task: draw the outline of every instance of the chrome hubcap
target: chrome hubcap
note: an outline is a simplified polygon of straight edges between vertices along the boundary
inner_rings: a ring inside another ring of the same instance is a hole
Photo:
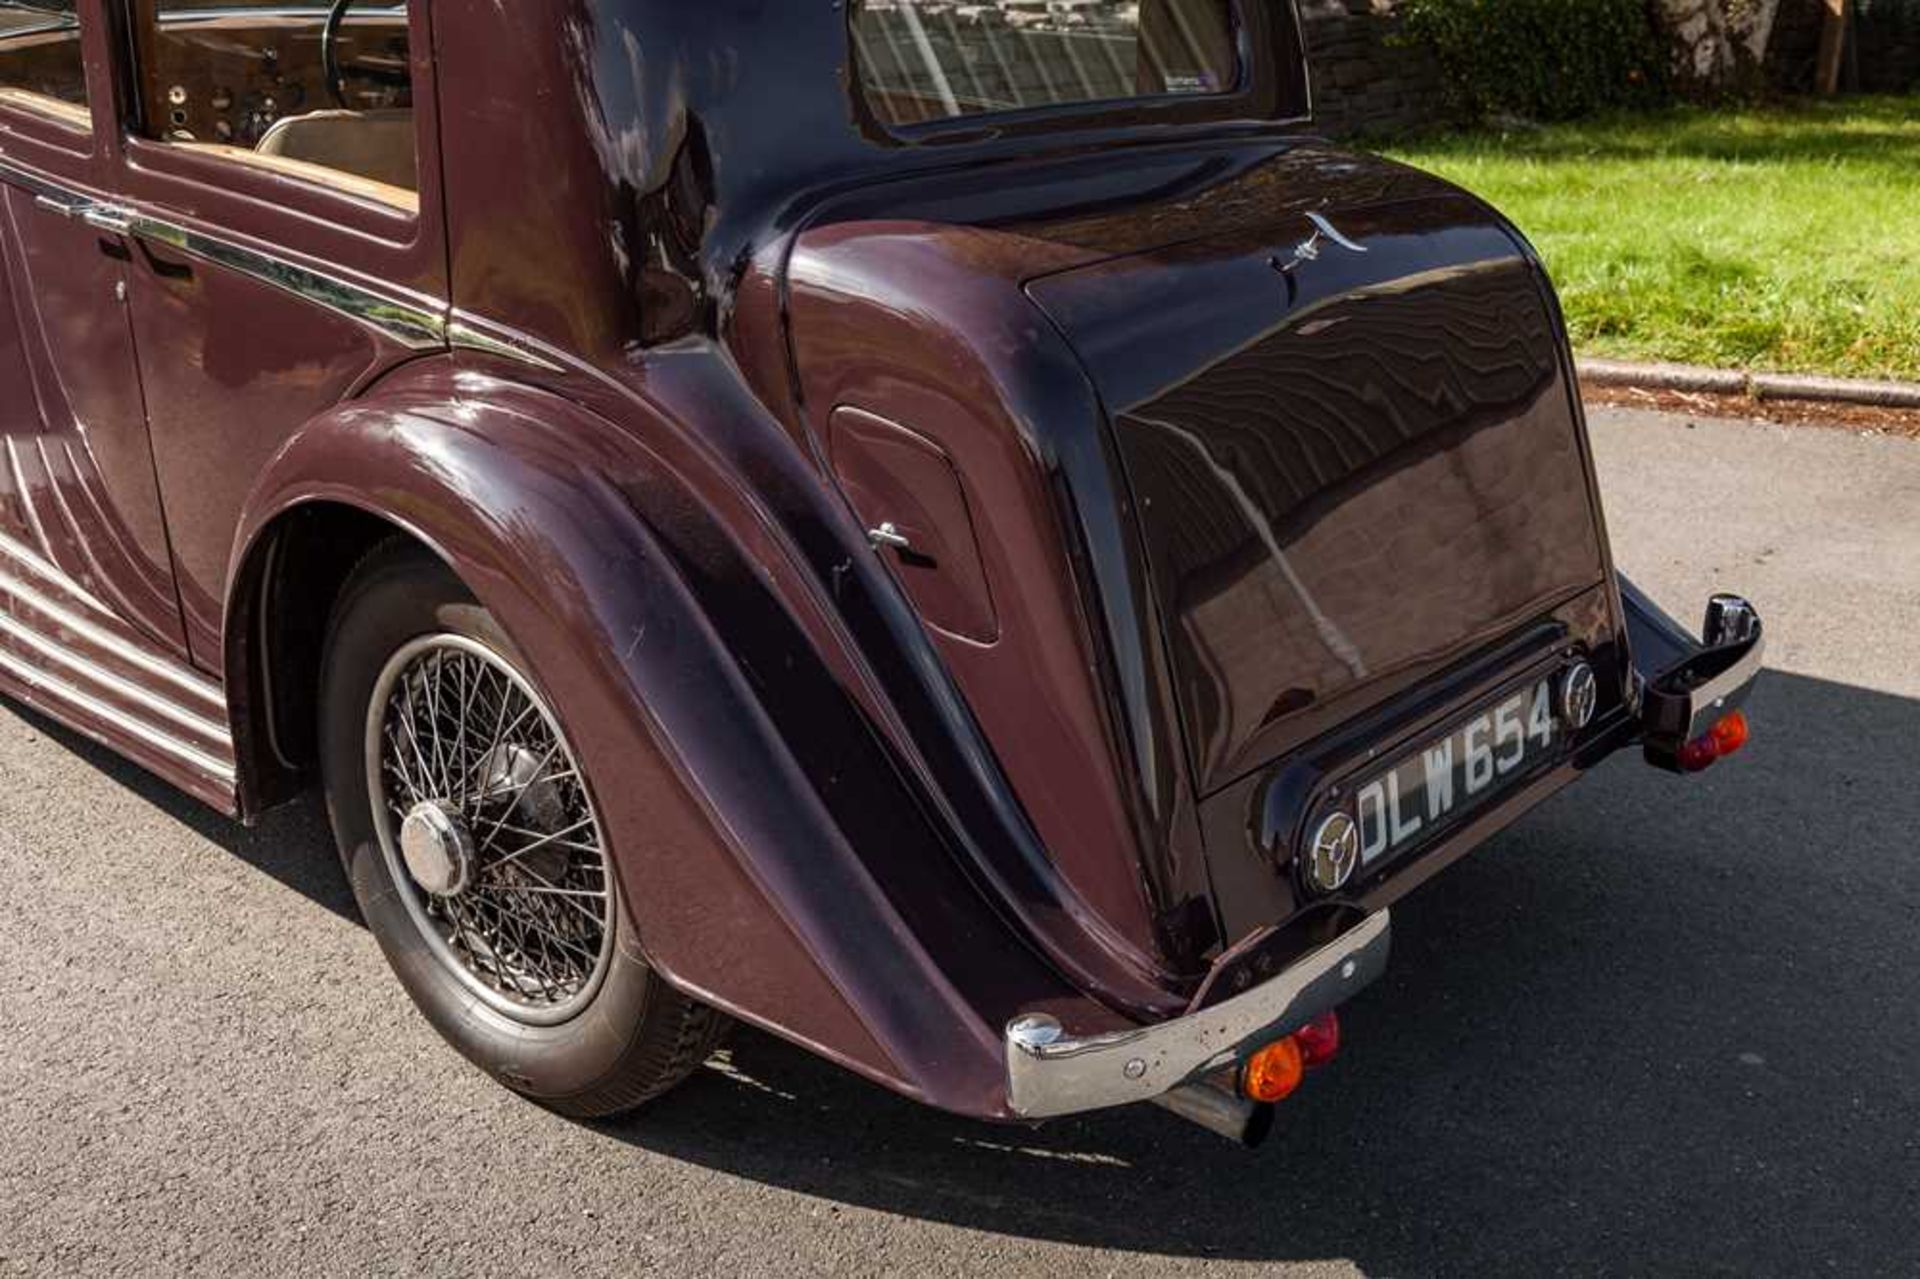
[[[395,653],[377,681],[367,716],[367,766],[377,834],[399,896],[426,944],[457,978],[494,1009],[527,1024],[552,1025],[576,1016],[593,999],[612,964],[616,894],[594,805],[555,717],[520,673],[490,647],[450,633],[416,640]]]
[[[434,801],[422,801],[409,812],[400,829],[400,845],[406,867],[416,883],[434,897],[458,897],[471,884],[475,860],[472,836],[468,826],[444,804]]]

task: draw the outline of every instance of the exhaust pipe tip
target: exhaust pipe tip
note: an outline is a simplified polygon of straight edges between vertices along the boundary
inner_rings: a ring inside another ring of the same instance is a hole
[[[1259,1147],[1271,1133],[1275,1124],[1276,1114],[1274,1105],[1254,1102],[1211,1082],[1201,1081],[1176,1088],[1153,1099],[1153,1103],[1191,1122],[1250,1149]]]

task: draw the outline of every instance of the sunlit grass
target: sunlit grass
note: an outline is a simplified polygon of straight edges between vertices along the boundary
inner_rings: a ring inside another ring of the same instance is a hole
[[[1562,293],[1577,346],[1584,355],[1677,361],[1732,367],[1920,380],[1920,97],[1886,97],[1733,112],[1680,111],[1513,132],[1464,134],[1395,145],[1388,153],[1459,182],[1502,208],[1538,245]]]

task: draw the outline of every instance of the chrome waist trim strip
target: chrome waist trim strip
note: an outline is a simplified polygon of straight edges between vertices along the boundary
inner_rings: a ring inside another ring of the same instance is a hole
[[[227,726],[202,716],[102,666],[5,613],[0,613],[0,633],[12,638],[86,682],[172,722],[203,740],[231,748],[231,737]]]
[[[1385,971],[1390,947],[1390,916],[1383,910],[1363,920],[1334,941],[1313,951],[1267,982],[1210,1007],[1155,1025],[1083,1038],[1068,1037],[1057,1019],[1041,1013],[1016,1019],[1005,1031],[1009,1107],[1020,1117],[1037,1119],[1147,1101],[1235,1064],[1255,1050],[1295,1030],[1351,998]]]
[[[156,726],[129,714],[24,661],[8,650],[0,647],[0,670],[12,675],[30,688],[55,698],[71,707],[112,725],[133,739],[184,763],[206,776],[230,788],[236,783],[236,769],[232,763],[215,757]]]
[[[102,232],[146,239],[283,290],[349,318],[413,350],[430,350],[447,346],[447,306],[431,300],[380,292],[233,240],[102,201],[0,159],[0,180],[60,206],[61,216],[77,216]]]
[[[422,300],[384,294],[230,240],[147,215],[98,207],[87,216],[104,230],[116,231],[123,220],[125,234],[153,241],[295,295],[347,317],[413,350],[429,350],[447,345],[447,319],[445,309]]]
[[[197,673],[154,653],[142,650],[128,637],[114,634],[50,599],[35,588],[0,569],[0,594],[12,596],[15,600],[97,647],[117,653],[128,663],[173,685],[211,707],[225,712],[225,693]]]
[[[65,187],[28,170],[20,168],[0,157],[0,181],[24,191],[37,199],[56,201],[65,210],[70,208],[77,213],[79,208],[91,203],[91,197]]]
[[[448,341],[453,348],[475,351],[511,359],[552,372],[564,372],[564,366],[556,360],[542,354],[530,343],[508,337],[498,337],[480,328],[462,313],[455,310],[448,326]]]
[[[565,367],[528,342],[489,331],[483,318],[459,313],[435,300],[369,288],[221,236],[104,202],[0,158],[0,181],[24,190],[45,208],[63,217],[77,217],[96,230],[153,241],[307,300],[385,335],[413,352],[452,347],[498,355],[557,374]]]
[[[380,333],[411,350],[426,351],[454,346],[491,353],[550,371],[562,371],[562,365],[539,352],[532,344],[484,331],[477,317],[458,316],[438,300],[370,288],[231,239],[102,201],[0,159],[0,180],[30,193],[48,209],[64,217],[78,217],[102,232],[145,239],[286,291]]]

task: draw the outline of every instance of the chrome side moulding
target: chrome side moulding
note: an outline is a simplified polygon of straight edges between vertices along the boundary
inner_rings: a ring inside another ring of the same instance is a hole
[[[564,367],[525,342],[491,333],[479,319],[455,313],[444,303],[395,291],[375,290],[237,241],[99,200],[0,159],[0,181],[32,194],[37,206],[60,217],[79,220],[104,233],[147,240],[278,288],[350,319],[416,352],[453,347],[481,351],[558,373]]]
[[[104,617],[111,618],[117,616],[111,608],[83,588],[49,560],[5,533],[0,531],[0,556],[10,559],[36,577],[60,590],[71,598]],[[9,450],[9,460],[14,466],[15,483],[24,491],[24,483],[20,480],[17,459]]]
[[[1390,913],[1382,910],[1362,920],[1337,939],[1309,953],[1270,980],[1212,1006],[1151,1026],[1080,1038],[1070,1037],[1055,1017],[1036,1013],[1015,1019],[1005,1031],[1009,1108],[1021,1118],[1040,1119],[1158,1099],[1184,1086],[1194,1085],[1348,1000],[1385,972],[1390,946]],[[1186,1115],[1203,1101],[1216,1129],[1241,1119],[1223,1114],[1218,1099],[1183,1097],[1168,1107]]]
[[[10,573],[4,564],[0,564],[0,592],[55,623],[59,628],[101,650],[114,652],[120,659],[173,686],[210,709],[225,712],[226,698],[219,686],[193,670],[160,655],[131,646],[125,637],[97,624]],[[11,539],[0,535],[0,555],[16,562],[71,599],[82,601],[105,614],[106,610],[57,569],[27,552]]]
[[[108,724],[128,737],[189,767],[196,773],[230,790],[237,781],[224,695],[214,682],[86,615],[89,610],[110,617],[109,610],[57,566],[11,537],[0,533],[0,598],[7,606],[0,614],[0,670],[33,692]],[[97,654],[111,654],[113,661],[150,676],[184,697],[180,701],[105,664]]]
[[[448,344],[456,350],[468,350],[515,360],[551,372],[563,372],[565,366],[556,359],[543,354],[529,342],[509,336],[496,336],[494,331],[481,327],[482,321],[456,310],[451,315],[446,332]]]
[[[38,206],[65,217],[75,217],[92,202],[90,198],[0,158],[0,181],[24,191],[33,197]]]
[[[197,772],[230,788],[236,784],[237,774],[233,763],[204,751],[150,723],[127,714],[116,707],[21,659],[5,648],[0,648],[0,670],[12,675],[26,686],[99,720],[109,723],[132,738],[191,767]]]
[[[107,206],[97,206],[84,215],[89,223],[101,229],[155,242],[294,294],[376,331],[412,350],[429,350],[447,345],[447,324],[445,308],[425,300],[380,293],[235,242],[160,219]]]
[[[0,634],[10,637],[51,663],[131,704],[151,712],[202,739],[225,744],[231,740],[227,727],[113,672],[9,615],[0,612]]]
[[[171,684],[209,706],[224,709],[224,695],[197,674],[156,654],[130,646],[125,638],[98,627],[8,573],[0,566],[0,592],[102,650],[113,652],[127,663]]]

